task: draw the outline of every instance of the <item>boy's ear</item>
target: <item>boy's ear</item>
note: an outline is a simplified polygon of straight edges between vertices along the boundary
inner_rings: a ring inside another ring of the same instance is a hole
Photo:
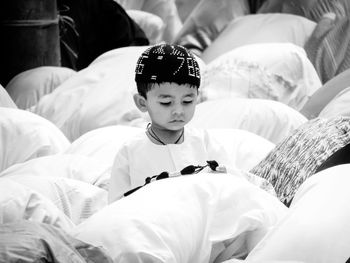
[[[140,111],[143,112],[147,112],[147,110],[146,99],[142,96],[140,94],[136,93],[133,97],[135,104]]]

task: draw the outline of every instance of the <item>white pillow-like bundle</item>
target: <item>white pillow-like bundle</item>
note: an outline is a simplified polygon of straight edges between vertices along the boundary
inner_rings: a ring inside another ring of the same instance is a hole
[[[73,236],[85,242],[106,248],[115,262],[165,262],[169,263],[212,262],[216,259],[224,260],[233,256],[244,255],[250,251],[272,226],[285,214],[287,209],[273,196],[246,181],[238,174],[233,175],[221,174],[205,174],[200,174],[156,181],[142,188],[130,195],[107,206],[89,218],[75,229]],[[212,246],[214,250],[211,255]]]
[[[140,10],[154,14],[160,17],[163,21],[165,25],[164,32],[162,36],[162,40],[168,43],[172,43],[176,35],[180,30],[182,26],[182,22],[179,16],[177,8],[174,0],[114,0],[118,3],[126,10],[132,9],[136,10]]]
[[[288,43],[260,43],[239,47],[220,56],[208,64],[203,73],[203,79],[201,89],[202,100],[209,100],[219,98],[225,98],[229,96],[268,99],[279,101],[292,107],[299,111],[312,94],[323,85],[322,84],[315,69],[302,48],[294,44]]]
[[[260,136],[245,130],[240,129],[224,128],[218,128],[214,129],[208,129],[208,133],[221,145],[222,145],[228,155],[229,160],[231,165],[236,168],[248,171],[251,169],[267,156],[267,155],[275,146],[275,144],[264,138]]]
[[[4,88],[4,87],[0,85],[0,107],[17,108],[17,106],[12,99],[8,93]]]
[[[105,126],[120,124],[130,125],[142,117],[141,113],[134,104],[133,95],[136,91],[136,84],[134,80],[134,72],[137,60],[140,55],[147,47],[132,46],[118,49],[107,52],[99,57],[89,66],[79,72],[61,85],[50,94],[44,96],[32,111],[46,118],[54,123],[60,128],[70,141],[73,141],[88,131]]]
[[[137,23],[144,32],[149,41],[151,45],[161,42],[165,26],[165,24],[161,18],[157,15],[147,12],[139,10],[135,10],[129,9],[131,10],[126,10],[127,14]]]
[[[323,108],[319,114],[319,117],[328,118],[330,118],[338,116],[346,116],[350,117],[350,111],[349,107],[350,99],[350,87],[348,87],[340,92]]]
[[[348,207],[348,201],[350,197],[349,187],[350,181],[349,173],[350,167],[348,163],[343,165],[333,166],[314,175],[305,181],[300,187],[294,198],[292,204],[284,218],[278,223],[254,249],[246,259],[256,262],[292,260],[310,263],[329,263],[327,262],[341,263],[345,262],[349,259],[350,243],[350,213]]]
[[[268,14],[252,14],[236,18],[229,24],[227,26],[215,40],[202,54],[202,58],[207,64],[219,56],[233,49],[244,45],[258,43],[287,43],[292,43],[297,45],[303,47],[306,41],[312,33],[316,25],[316,23],[301,16],[288,14],[270,13]]]
[[[37,115],[30,112],[18,109],[6,108],[0,108],[0,172],[9,167],[15,164],[24,162],[28,160],[43,156],[52,155],[65,151],[70,144],[66,137],[63,134],[56,126],[49,121]]]
[[[102,165],[107,168],[108,176],[103,176],[99,178],[99,184],[107,185],[105,184],[108,183],[112,166],[116,155],[121,145],[128,139],[140,132],[141,128],[135,127],[126,126],[118,125],[114,125],[93,130],[86,133],[73,142],[65,152],[67,154],[81,155],[86,156],[98,161]]]
[[[36,222],[45,223],[61,228],[67,231],[71,231],[75,224],[47,198],[36,191],[32,189],[7,178],[0,178],[0,222],[1,224],[17,222],[23,220],[28,220]]]
[[[20,174],[9,174],[6,178],[12,180],[41,194],[47,198],[69,218],[75,224],[79,224],[101,209],[106,206],[108,202],[107,191],[96,186],[78,180],[62,177],[40,175]]]
[[[56,88],[65,81],[74,75],[77,72],[69,68],[64,67],[48,66],[42,66],[36,68],[30,69],[20,73],[11,79],[11,81],[7,84],[6,89],[13,100],[20,109],[28,109],[33,106],[39,101],[41,97],[52,92]]]
[[[29,160],[25,162],[13,165],[0,173],[0,177],[5,177],[13,175],[20,176],[36,176],[59,177],[73,179],[77,180],[97,186],[106,190],[106,181],[108,181],[110,176],[110,164],[105,164],[98,159],[87,156],[75,154],[56,154],[54,155],[45,156]]]
[[[280,102],[270,100],[254,99],[231,98],[229,99],[224,99],[208,101],[203,102],[197,105],[196,112],[193,119],[189,124],[189,125],[200,128],[233,128],[246,130],[262,137],[276,144],[286,137],[295,129],[307,121],[306,117],[301,114],[292,108]]]

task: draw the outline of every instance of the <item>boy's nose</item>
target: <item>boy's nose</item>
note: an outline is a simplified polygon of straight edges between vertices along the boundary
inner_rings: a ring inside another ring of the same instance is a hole
[[[176,105],[174,108],[172,113],[174,114],[172,115],[182,115],[184,112],[183,107],[180,105]]]

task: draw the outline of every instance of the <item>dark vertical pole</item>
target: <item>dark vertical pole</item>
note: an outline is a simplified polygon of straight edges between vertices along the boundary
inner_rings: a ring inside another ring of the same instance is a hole
[[[0,3],[0,84],[5,87],[10,80],[17,74],[29,69],[41,66],[60,66],[59,28],[58,23],[58,16],[56,0],[5,0]]]

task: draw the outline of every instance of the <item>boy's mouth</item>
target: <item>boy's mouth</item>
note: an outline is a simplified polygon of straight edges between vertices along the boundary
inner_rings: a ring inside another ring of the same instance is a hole
[[[182,123],[185,121],[181,120],[174,120],[170,121],[170,123]]]

